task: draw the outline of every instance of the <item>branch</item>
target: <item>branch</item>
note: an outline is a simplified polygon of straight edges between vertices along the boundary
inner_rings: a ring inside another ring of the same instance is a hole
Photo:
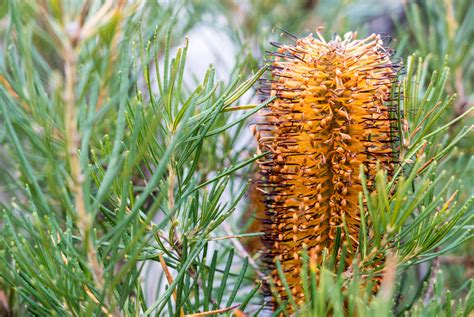
[[[249,263],[261,279],[266,279],[267,277],[260,269],[260,267],[247,251],[245,248],[237,238],[230,238],[231,243],[232,243],[237,251],[238,254],[243,258],[247,258]],[[230,227],[225,221],[222,225],[223,229],[227,235],[231,237],[235,236]]]
[[[159,261],[161,265],[166,277],[169,284],[170,285],[172,285],[173,281],[172,275],[171,274],[162,255],[163,254],[159,254]],[[177,301],[177,293],[175,288],[173,291],[173,296],[175,300],[176,303]],[[180,312],[180,316],[184,316],[184,311],[182,307],[181,306]]]
[[[192,314],[188,314],[183,317],[196,317],[207,316],[212,315],[219,314],[233,310],[239,306],[241,305],[239,304],[233,306],[220,309],[213,310],[199,313]]]
[[[75,209],[77,213],[77,226],[83,238],[89,264],[93,274],[96,285],[102,290],[104,286],[103,268],[98,259],[97,254],[92,241],[89,237],[93,220],[86,208],[85,203],[85,197],[83,187],[84,177],[78,154],[81,142],[81,136],[78,130],[77,123],[77,102],[75,94],[75,90],[77,82],[77,61],[78,57],[76,52],[77,46],[77,36],[78,32],[73,33],[69,32],[67,40],[63,44],[65,87],[63,98],[65,105],[64,118],[65,126],[66,156],[68,161],[71,174],[71,191],[74,197]],[[74,22],[65,21],[64,26]]]

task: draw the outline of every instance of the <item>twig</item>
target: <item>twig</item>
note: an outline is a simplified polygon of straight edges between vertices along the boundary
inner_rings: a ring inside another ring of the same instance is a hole
[[[10,316],[10,310],[8,300],[6,295],[4,291],[0,289],[0,315]]]
[[[397,260],[394,255],[390,253],[387,258],[385,265],[385,270],[381,284],[379,295],[382,298],[388,301],[391,299],[393,294],[395,283],[397,267]]]
[[[159,254],[158,257],[159,257],[159,261],[161,265],[166,277],[169,284],[170,286],[173,282],[173,278],[166,264],[162,255],[163,254]],[[173,297],[176,303],[177,303],[177,293],[175,288],[173,291]],[[180,312],[180,316],[184,316],[184,311],[182,307],[181,306]]]
[[[76,51],[77,45],[77,33],[68,33],[68,39],[64,42],[63,51],[64,65],[65,87],[63,97],[65,105],[64,117],[65,125],[65,137],[67,153],[66,154],[71,173],[71,191],[74,197],[75,208],[77,213],[77,226],[80,232],[84,242],[88,260],[96,283],[99,289],[103,290],[104,285],[103,268],[100,264],[92,241],[89,236],[93,220],[86,209],[83,187],[84,177],[78,154],[81,142],[81,137],[77,125],[77,115],[75,89],[77,81],[77,55]],[[65,21],[63,25],[68,25],[69,21]]]
[[[250,104],[248,105],[244,105],[231,107],[227,107],[222,110],[222,112],[234,111],[241,110],[253,109],[259,105],[257,104]]]
[[[261,236],[265,234],[263,233],[262,233],[256,232],[258,233],[248,234],[237,234],[224,236],[211,238],[209,241],[216,241],[228,239],[235,238],[251,238]]]
[[[230,238],[231,243],[232,243],[237,251],[238,254],[243,258],[247,258],[249,263],[261,279],[266,279],[267,277],[260,269],[259,265],[256,262],[250,255],[245,248],[238,239],[234,238]],[[224,222],[222,226],[224,230],[228,236],[234,236],[232,230],[229,225],[225,222]]]
[[[218,314],[230,311],[240,306],[240,304],[238,304],[233,306],[220,309],[213,310],[199,313],[185,315],[185,317],[196,317],[207,316],[211,315]]]
[[[463,70],[460,66],[456,69],[455,76],[455,82],[456,92],[458,96],[458,100],[456,104],[455,105],[455,111],[457,115],[459,115],[463,113],[467,107],[468,103],[464,86],[464,81]]]
[[[438,257],[433,260],[433,264],[432,268],[431,275],[428,281],[428,286],[424,296],[423,301],[424,305],[428,305],[428,304],[433,297],[434,293],[434,285],[436,281],[437,274],[440,268],[440,261],[439,257]]]
[[[171,166],[170,166],[168,170],[169,170],[169,175],[168,180],[169,178],[168,194],[168,198],[169,210],[171,211],[173,210],[175,205],[174,198],[174,183],[175,179],[174,172]]]
[[[90,298],[91,298],[94,303],[99,304],[99,300],[97,298],[92,292],[86,285],[83,286],[84,290],[88,296]],[[111,315],[109,311],[108,311],[106,307],[102,306],[100,307],[103,313],[104,312],[107,316],[112,317],[112,313]]]

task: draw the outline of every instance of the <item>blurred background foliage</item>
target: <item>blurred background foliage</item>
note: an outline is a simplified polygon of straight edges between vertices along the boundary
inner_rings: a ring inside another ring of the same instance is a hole
[[[252,225],[257,204],[247,192],[248,180],[255,178],[256,148],[248,129],[252,116],[266,103],[259,103],[252,87],[260,76],[266,50],[271,50],[270,41],[290,41],[287,34],[304,36],[322,26],[325,38],[355,30],[362,37],[373,32],[386,34],[387,43],[405,65],[406,80],[402,83],[403,103],[402,124],[408,124],[412,143],[407,145],[404,172],[409,175],[427,164],[428,171],[412,180],[413,190],[403,189],[412,201],[421,198],[406,225],[425,215],[418,231],[410,231],[392,247],[413,256],[408,262],[386,268],[382,290],[375,297],[354,278],[350,280],[323,267],[318,284],[309,269],[311,304],[301,309],[300,315],[415,316],[469,316],[474,306],[474,242],[472,238],[473,154],[472,114],[474,73],[474,4],[469,0],[367,1],[351,0],[201,0],[189,1],[3,0],[0,5],[0,315],[24,316],[29,315],[47,316],[134,315],[178,316],[202,312],[241,316],[271,315],[260,290],[264,273],[251,246],[257,242],[258,226]],[[440,200],[431,213],[423,213],[434,198]],[[437,216],[444,205],[450,213],[445,219]],[[391,213],[374,202],[374,210]],[[442,228],[453,220],[451,229],[445,232]],[[453,196],[457,206],[445,204]]]

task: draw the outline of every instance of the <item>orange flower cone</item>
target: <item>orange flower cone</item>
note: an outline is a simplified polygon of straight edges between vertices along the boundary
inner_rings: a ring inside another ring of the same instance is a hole
[[[263,261],[268,264],[277,291],[283,299],[288,297],[276,269],[277,258],[280,262],[291,291],[297,302],[302,302],[304,298],[300,275],[302,250],[306,249],[320,258],[324,247],[331,252],[335,244],[337,228],[341,231],[341,241],[347,241],[345,258],[340,260],[350,265],[358,245],[360,222],[360,212],[358,196],[362,189],[359,175],[362,166],[367,177],[369,187],[373,184],[377,164],[390,174],[393,170],[395,161],[396,125],[394,115],[396,108],[391,102],[392,85],[397,79],[397,64],[391,61],[391,51],[384,47],[381,36],[375,34],[358,41],[353,33],[347,33],[343,38],[337,37],[328,43],[320,34],[316,39],[312,35],[302,38],[294,38],[293,45],[273,44],[278,50],[272,53],[271,78],[264,81],[258,92],[265,98],[276,97],[262,112],[262,120],[255,126],[255,135],[261,152],[268,153],[259,163],[262,178],[258,189],[263,192],[266,216],[262,223],[266,250]]]

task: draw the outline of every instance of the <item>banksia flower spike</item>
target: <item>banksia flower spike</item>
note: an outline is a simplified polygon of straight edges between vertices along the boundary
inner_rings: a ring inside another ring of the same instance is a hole
[[[368,185],[372,187],[378,165],[390,175],[393,170],[396,159],[395,145],[396,141],[395,120],[396,105],[391,101],[391,88],[397,77],[398,65],[391,61],[391,51],[384,47],[382,37],[374,34],[358,41],[354,33],[347,33],[343,38],[337,37],[328,43],[319,33],[316,39],[312,35],[302,38],[290,37],[295,43],[291,45],[272,43],[278,50],[271,54],[271,78],[263,80],[259,93],[265,98],[274,98],[262,113],[261,119],[256,125],[254,131],[261,152],[268,153],[259,163],[262,178],[258,188],[264,195],[265,217],[262,221],[265,247],[263,262],[267,264],[277,291],[283,299],[287,297],[276,267],[277,258],[281,263],[282,269],[291,291],[298,303],[304,299],[300,276],[301,268],[301,252],[306,249],[321,261],[323,248],[327,248],[330,253],[334,247],[339,227],[341,241],[347,241],[345,258],[339,260],[351,265],[358,242],[360,223],[360,210],[357,197],[362,188],[359,174],[362,167],[367,179]]]

